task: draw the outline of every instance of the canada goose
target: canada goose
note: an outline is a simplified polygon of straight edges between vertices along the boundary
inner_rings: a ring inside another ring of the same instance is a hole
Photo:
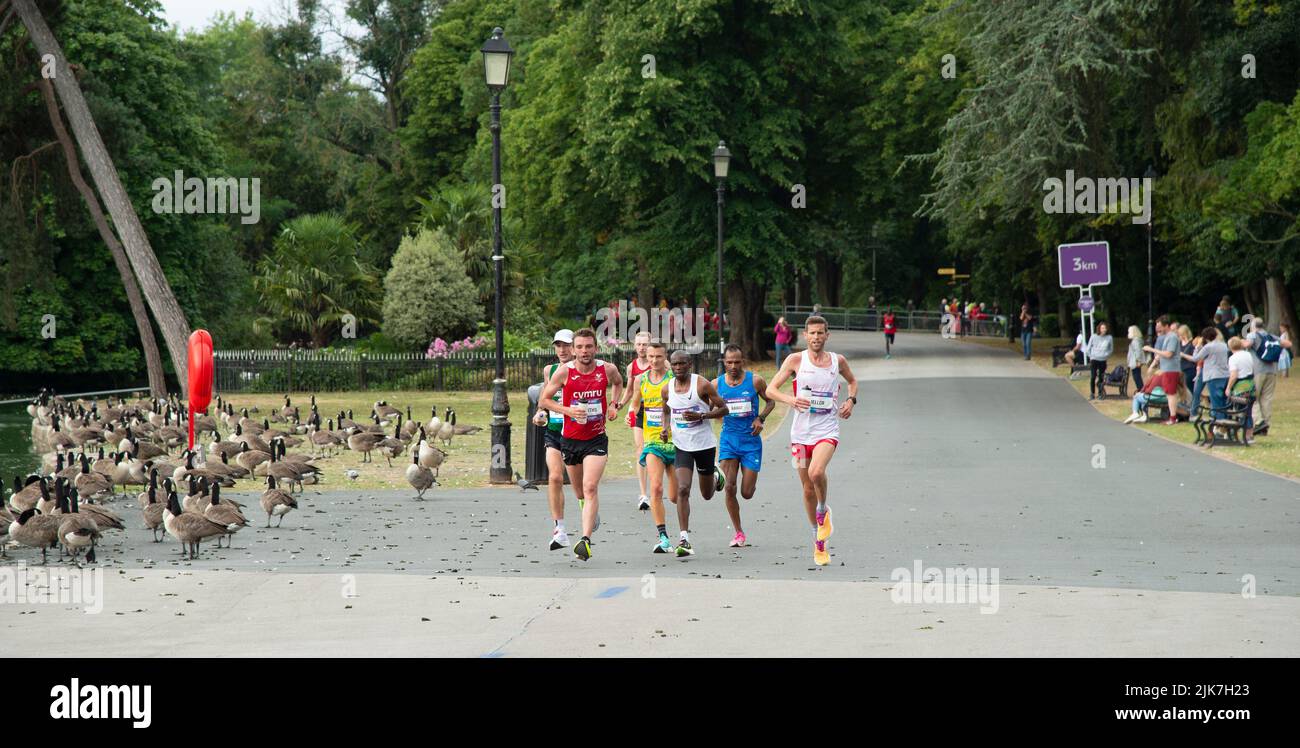
[[[125,491],[127,485],[145,485],[148,481],[145,474],[144,463],[131,457],[125,453],[118,451],[111,479],[114,485],[122,485]]]
[[[312,463],[313,458],[306,455],[288,453],[286,449],[287,443],[283,438],[276,440],[273,444],[279,451],[279,461],[287,463],[302,472],[320,473],[321,469]]]
[[[338,418],[338,422],[340,430],[347,430],[359,427],[359,424],[353,420],[353,414],[351,408],[345,412],[340,411]]]
[[[112,483],[113,472],[116,465],[115,459],[117,452],[106,458],[102,444],[98,449],[98,456],[91,464],[91,470],[107,478]]]
[[[291,406],[290,397],[286,395],[284,399],[285,404],[283,408],[278,412],[279,420],[286,421],[290,419],[295,414],[296,409]]]
[[[406,408],[406,416],[404,425],[401,428],[403,439],[408,442],[413,438],[420,428],[420,424],[412,418],[409,404]]]
[[[427,433],[436,436],[441,428],[442,422],[437,415],[437,409],[435,405],[431,409],[431,419],[424,425]]]
[[[35,507],[40,514],[45,515],[55,514],[58,510],[59,506],[56,495],[51,495],[47,483],[43,480],[40,484],[40,496],[35,505]],[[62,477],[55,478],[56,494],[62,490],[62,485],[66,483],[67,479]]]
[[[319,418],[311,426],[308,437],[317,452],[322,452],[328,449],[331,449],[341,443],[339,439],[331,433],[320,429]]]
[[[366,431],[357,431],[350,434],[347,439],[348,448],[354,451],[361,452],[363,456],[362,462],[370,462],[370,452],[375,448],[376,444],[384,438],[382,435]]]
[[[208,503],[210,495],[210,488],[213,484],[206,478],[198,478],[190,475],[187,479],[187,495],[180,497],[182,507],[184,511],[189,512],[202,513],[204,506]]]
[[[242,411],[242,417],[238,420],[237,425],[243,432],[252,435],[260,435],[265,429],[262,424],[248,417],[250,412],[245,407]]]
[[[211,442],[208,449],[210,455],[217,454],[221,454],[229,458],[235,458],[245,447],[244,442],[224,441]]]
[[[451,442],[454,433],[455,421],[455,412],[448,409],[446,419],[441,426],[436,436],[440,440],[444,443],[444,446],[449,446]]]
[[[277,488],[275,476],[267,476],[267,489],[260,498],[260,505],[267,515],[267,523],[266,527],[270,527],[270,519],[273,514],[280,518],[276,526],[278,527],[282,524],[283,516],[292,510],[298,507],[297,501],[291,494]]]
[[[7,558],[6,547],[9,541],[8,536],[8,528],[17,517],[6,507],[0,504],[0,558]]]
[[[182,511],[177,494],[173,491],[169,493],[167,505],[163,513],[163,522],[167,532],[182,543],[182,554],[186,553],[186,545],[191,560],[196,558],[199,543],[206,538],[218,536],[235,530],[212,521],[202,514]]]
[[[270,445],[256,434],[245,433],[242,423],[236,426],[235,434],[230,437],[231,442],[241,442],[248,445],[249,449],[270,453]]]
[[[131,434],[131,429],[127,428],[127,437],[119,443],[119,450],[127,452],[137,459],[142,460],[147,460],[163,456],[167,454],[166,450],[150,442],[142,442]]]
[[[194,457],[195,453],[187,450],[185,454],[185,466],[176,469],[172,477],[179,482],[190,475],[201,478],[206,478],[211,482],[218,482],[227,487],[234,486],[235,482],[233,477],[229,475],[222,475],[219,471],[207,468],[199,468],[194,466]]]
[[[453,409],[452,414],[453,430],[456,435],[467,435],[474,434],[482,430],[482,426],[472,425],[461,425],[456,423],[456,413]]]
[[[406,444],[400,437],[400,425],[395,427],[395,436],[384,438],[376,444],[375,448],[380,450],[386,456],[388,463],[388,467],[392,466],[392,458],[399,456],[405,451]],[[400,423],[401,415],[399,414],[398,418]]]
[[[213,521],[226,527],[228,532],[225,534],[228,538],[248,524],[240,509],[230,502],[221,500],[219,494],[220,485],[213,485],[211,500],[203,509],[204,516]],[[221,536],[217,537],[217,547],[221,548]]]
[[[83,454],[81,458],[81,473],[75,479],[73,483],[79,494],[85,496],[89,499],[106,495],[112,492],[112,484],[109,479],[97,473],[91,472],[88,458]]]
[[[266,467],[265,474],[281,482],[288,482],[292,491],[293,484],[298,484],[301,490],[300,474],[299,470],[292,465],[278,460],[278,448],[273,448],[271,461]]]
[[[147,500],[142,509],[142,515],[145,527],[152,531],[154,542],[161,542],[162,538],[158,536],[161,529],[165,537],[165,528],[163,528],[163,515],[164,505],[158,501],[156,496],[157,488],[156,484],[151,484],[147,492]]]
[[[420,464],[418,450],[413,450],[412,463],[406,468],[405,475],[407,482],[418,491],[417,500],[422,500],[425,491],[437,482],[432,470]]]
[[[247,475],[248,471],[241,466],[230,466],[227,461],[221,460],[205,460],[202,468],[220,477],[228,478],[233,480]]]
[[[15,476],[13,492],[7,502],[14,512],[20,514],[25,510],[33,508],[42,495],[42,488],[39,484],[47,479],[36,475],[29,475],[24,482],[19,476]]]
[[[79,459],[70,453],[65,455],[62,451],[56,455],[56,466],[51,477],[63,477],[73,481],[81,472]]]
[[[87,550],[87,560],[94,563],[94,543],[102,535],[95,516],[80,512],[75,490],[70,496],[60,495],[60,508],[62,512],[57,532],[58,542],[75,560],[81,550]]]
[[[88,503],[79,505],[79,509],[75,510],[94,519],[100,530],[115,529],[126,529],[121,517],[114,512],[101,506]],[[57,479],[56,484],[56,511],[61,512],[68,511],[64,507],[63,500],[70,497],[79,499],[79,493],[73,485],[64,479]]]
[[[422,466],[432,469],[436,478],[439,470],[446,457],[446,453],[429,443],[425,434],[421,431],[421,440],[419,443],[417,451],[419,461]]]
[[[58,419],[53,419],[52,428],[53,430],[49,437],[50,445],[55,448],[62,448],[69,451],[78,445],[68,435],[61,430]]]
[[[253,449],[246,443],[241,443],[241,449],[235,456],[235,460],[239,466],[251,472],[257,471],[258,467],[271,459],[271,452]]]
[[[20,513],[17,519],[11,522],[8,533],[10,539],[22,545],[33,548],[40,548],[42,553],[42,564],[47,563],[47,549],[56,543],[58,538],[58,530],[62,519],[57,515],[38,515],[35,509],[28,509]]]
[[[381,400],[374,403],[374,410],[379,416],[385,419],[390,419],[402,414],[399,409],[389,405],[386,401]]]

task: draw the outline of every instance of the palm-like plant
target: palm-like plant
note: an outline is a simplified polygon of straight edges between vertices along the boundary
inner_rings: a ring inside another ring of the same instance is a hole
[[[355,237],[356,228],[334,213],[303,215],[287,222],[274,244],[273,251],[259,263],[258,274],[252,279],[264,313],[254,324],[259,331],[271,331],[282,339],[298,341],[305,337],[314,348],[327,345],[347,314],[353,314],[358,324],[377,323],[379,292],[376,270],[358,260],[359,245]]]
[[[466,272],[479,291],[480,301],[490,310],[494,295],[494,277],[492,261],[492,211],[490,186],[481,184],[446,186],[427,198],[415,198],[422,208],[417,227],[433,231],[440,230],[449,237],[464,262]],[[503,235],[508,261],[504,280],[507,291],[524,289],[528,270],[536,261],[535,253],[529,244],[518,240],[523,234],[519,221],[503,216]]]

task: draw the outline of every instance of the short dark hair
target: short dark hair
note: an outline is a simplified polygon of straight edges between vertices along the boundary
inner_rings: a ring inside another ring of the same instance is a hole
[[[827,321],[825,318],[819,315],[810,315],[805,321],[804,325],[805,329],[812,325],[819,324],[828,328],[829,328]]]
[[[648,344],[648,348],[663,349],[666,351],[666,344],[662,341],[658,339],[652,339]]]
[[[1207,343],[1218,338],[1218,330],[1212,326],[1208,326],[1203,328],[1200,334],[1203,339]]]
[[[585,327],[574,332],[573,336],[575,340],[580,337],[584,337],[591,338],[594,342],[596,339],[596,334],[592,329]]]
[[[1171,322],[1170,317],[1166,314],[1167,315],[1162,315],[1157,318],[1156,322],[1164,326],[1168,327]]]
[[[728,344],[723,351],[723,356],[731,352],[736,352],[741,353],[743,358],[743,351],[741,347],[735,344]]]

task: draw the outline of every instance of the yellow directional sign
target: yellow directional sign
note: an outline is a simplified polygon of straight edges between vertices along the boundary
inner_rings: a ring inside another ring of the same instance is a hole
[[[955,275],[957,269],[953,268],[939,268],[937,272],[940,276],[947,275]]]

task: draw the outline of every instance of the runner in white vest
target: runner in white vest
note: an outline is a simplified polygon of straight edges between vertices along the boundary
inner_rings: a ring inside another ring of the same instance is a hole
[[[679,557],[693,555],[694,551],[689,541],[689,499],[692,483],[692,470],[699,473],[700,491],[705,500],[712,499],[715,489],[717,439],[707,419],[722,419],[729,411],[726,403],[709,380],[691,372],[692,359],[685,351],[677,350],[670,357],[673,378],[664,383],[662,392],[664,423],[661,439],[672,441],[675,448],[674,467],[678,483],[677,507],[681,532],[676,552]]]
[[[827,505],[827,467],[837,448],[839,437],[839,419],[850,417],[857,400],[857,382],[844,358],[824,349],[829,334],[826,320],[819,316],[810,316],[805,323],[804,334],[808,350],[789,355],[767,388],[767,397],[788,404],[795,409],[791,432],[792,460],[801,480],[807,514],[816,532],[814,544],[814,561],[819,565],[829,565],[830,558],[827,541],[833,531],[830,509]],[[841,400],[838,396],[841,376],[848,386],[848,397]],[[787,380],[794,380],[795,395],[780,392]]]

